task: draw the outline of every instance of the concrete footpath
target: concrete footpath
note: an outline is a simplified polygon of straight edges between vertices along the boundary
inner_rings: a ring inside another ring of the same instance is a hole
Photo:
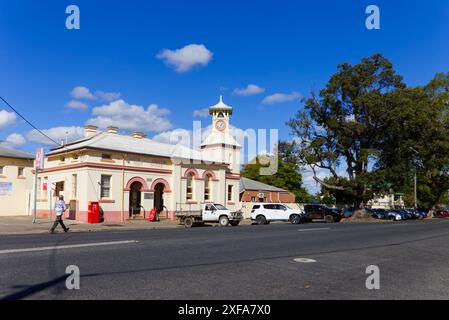
[[[185,227],[177,221],[164,220],[159,222],[151,222],[144,220],[138,220],[122,222],[114,222],[95,224],[88,224],[88,223],[71,220],[64,220],[64,224],[70,228],[70,232],[90,232],[109,231],[132,230],[173,229]],[[0,235],[29,234],[39,234],[48,233],[53,223],[50,219],[38,219],[34,225],[33,222],[33,218],[29,216],[13,216],[11,217],[0,217]],[[251,221],[242,221],[240,225],[250,225]],[[63,232],[62,228],[59,225],[55,231],[59,233]]]

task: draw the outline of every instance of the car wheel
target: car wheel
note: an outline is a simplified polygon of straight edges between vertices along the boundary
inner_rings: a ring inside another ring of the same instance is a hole
[[[294,216],[293,214],[290,218],[290,222],[293,224],[300,224],[301,222],[301,218],[300,216],[295,214]]]
[[[256,217],[256,221],[258,225],[262,225],[267,223],[265,216],[261,215],[260,215]]]
[[[184,225],[186,228],[190,228],[192,227],[194,223],[193,218],[188,217],[187,218],[186,217],[184,221]]]
[[[335,222],[335,220],[333,216],[331,215],[326,215],[325,218],[325,222],[327,223],[331,223]]]
[[[388,219],[391,221],[395,221],[397,219],[393,216],[390,216]]]
[[[225,227],[229,225],[229,220],[227,216],[222,216],[219,218],[219,222],[220,226]]]

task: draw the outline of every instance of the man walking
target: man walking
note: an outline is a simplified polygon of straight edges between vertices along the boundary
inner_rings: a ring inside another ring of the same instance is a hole
[[[67,209],[64,199],[64,198],[61,194],[55,204],[55,211],[56,219],[50,231],[52,233],[54,233],[56,228],[59,223],[64,230],[64,232],[68,232],[69,228],[64,225],[62,217],[63,214]]]

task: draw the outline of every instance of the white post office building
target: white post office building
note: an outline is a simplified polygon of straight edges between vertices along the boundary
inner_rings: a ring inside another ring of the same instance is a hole
[[[38,206],[37,217],[47,217],[52,213],[51,208],[56,196],[63,195],[70,208],[66,217],[81,221],[87,221],[89,202],[99,202],[104,222],[125,221],[135,217],[142,217],[155,207],[162,218],[170,218],[175,210],[186,209],[199,209],[202,204],[210,202],[220,203],[231,209],[239,209],[240,153],[240,146],[230,134],[230,119],[233,109],[225,104],[220,97],[220,103],[209,108],[213,123],[213,131],[203,142],[200,150],[194,150],[178,145],[163,144],[147,138],[144,134],[137,132],[130,135],[119,134],[119,128],[110,127],[105,131],[99,132],[95,126],[85,126],[85,138],[51,150],[45,157],[44,169],[39,172],[37,196]]]

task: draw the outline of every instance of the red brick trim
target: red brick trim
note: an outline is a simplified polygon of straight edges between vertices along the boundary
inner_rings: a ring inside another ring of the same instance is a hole
[[[199,180],[201,179],[199,174],[197,170],[193,168],[190,168],[186,170],[183,177],[186,179],[187,179],[189,174],[192,173],[194,177],[195,180]]]
[[[164,186],[164,188],[163,192],[166,193],[170,193],[171,191],[169,183],[164,179],[163,178],[159,178],[155,180],[154,180],[149,191],[150,192],[155,192],[155,188],[157,184],[162,183]]]
[[[54,172],[72,169],[85,168],[95,168],[106,169],[119,170],[138,171],[143,172],[156,173],[171,174],[173,170],[165,169],[148,168],[142,167],[127,166],[119,165],[112,165],[99,163],[85,162],[87,163],[82,163],[66,165],[57,167],[44,169],[39,171],[39,173],[45,173]]]
[[[124,191],[130,191],[131,189],[131,185],[135,182],[140,182],[142,185],[141,192],[151,192],[149,188],[148,187],[147,183],[143,178],[139,177],[133,177],[133,178],[129,180],[125,187]]]

